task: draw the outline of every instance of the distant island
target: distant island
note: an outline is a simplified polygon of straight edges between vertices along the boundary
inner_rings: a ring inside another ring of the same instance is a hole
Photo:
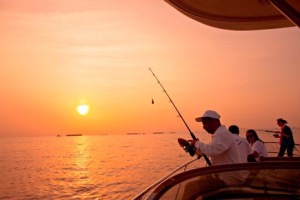
[[[65,136],[82,136],[82,134],[68,134]]]

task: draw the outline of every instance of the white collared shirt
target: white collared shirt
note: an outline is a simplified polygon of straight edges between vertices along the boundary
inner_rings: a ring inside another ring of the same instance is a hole
[[[238,146],[241,158],[241,160],[243,163],[247,163],[248,162],[247,157],[248,159],[248,155],[253,153],[251,146],[249,143],[246,139],[241,137],[236,134],[232,134]]]
[[[221,125],[215,132],[212,136],[212,140],[211,142],[206,144],[199,141],[195,142],[195,147],[200,149],[200,151],[208,156],[211,156],[212,165],[232,164],[236,163],[240,163],[242,162],[240,156],[239,150],[237,145],[232,134],[224,127],[226,126]]]
[[[251,146],[252,150],[257,152],[258,153],[258,157],[255,158],[257,162],[258,161],[260,160],[260,157],[268,157],[268,153],[266,148],[263,142],[259,140],[256,140]]]

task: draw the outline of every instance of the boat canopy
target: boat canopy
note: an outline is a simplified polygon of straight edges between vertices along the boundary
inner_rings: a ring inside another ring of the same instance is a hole
[[[158,186],[146,199],[150,200],[163,199],[246,199],[300,199],[300,157],[271,157],[262,159],[260,162],[252,163],[246,163],[223,165],[200,168],[187,171],[176,175],[167,179]]]
[[[300,27],[300,0],[224,0],[164,0],[189,17],[207,25],[222,29],[237,30],[253,30],[279,28],[295,26]]]

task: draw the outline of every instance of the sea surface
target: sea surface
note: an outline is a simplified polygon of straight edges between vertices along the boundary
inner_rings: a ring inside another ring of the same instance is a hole
[[[30,137],[0,137],[0,199],[23,199],[87,199],[116,200],[131,199],[172,170],[192,159],[177,143],[177,137],[189,139],[189,133],[174,133],[154,134],[150,134],[79,136],[64,136],[60,137],[52,136]],[[272,137],[272,134],[264,132],[259,132],[259,136],[265,141],[277,142],[279,140]],[[195,134],[201,140],[208,143],[212,137],[208,134],[203,132]],[[278,152],[278,146],[276,142],[275,145],[267,149]],[[299,132],[294,133],[296,143],[300,142]],[[203,158],[198,161],[203,167],[205,163]]]

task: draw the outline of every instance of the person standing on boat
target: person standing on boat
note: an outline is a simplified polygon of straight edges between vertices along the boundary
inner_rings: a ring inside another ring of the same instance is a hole
[[[202,122],[203,128],[210,134],[212,134],[212,139],[210,143],[204,143],[196,139],[190,141],[192,147],[196,147],[196,155],[204,154],[211,157],[211,161],[212,165],[220,165],[241,163],[240,153],[237,145],[232,135],[220,121],[220,115],[216,112],[211,110],[207,110],[202,116],[195,119],[198,122]],[[235,171],[231,172],[222,173],[215,175],[215,174],[205,177],[207,178],[192,181],[186,184],[184,191],[184,199],[197,199],[192,194],[207,192],[213,188],[217,189],[225,186],[226,185],[235,186],[244,184],[245,178],[243,174],[239,171]],[[181,146],[187,142],[186,140],[179,138],[178,141]]]
[[[283,157],[286,150],[289,157],[292,157],[293,155],[293,151],[295,143],[294,144],[293,134],[289,126],[285,125],[287,124],[287,121],[281,118],[278,119],[277,120],[277,125],[280,126],[281,129],[280,136],[279,136],[275,134],[274,133],[274,137],[278,137],[280,138],[279,142],[280,146],[280,151],[279,149],[278,157]]]
[[[247,163],[248,161],[248,155],[252,154],[253,152],[251,147],[249,143],[246,139],[239,136],[239,127],[235,125],[231,125],[228,129],[232,134],[238,146],[241,158],[241,160],[243,163]]]
[[[266,148],[263,142],[258,136],[255,130],[251,129],[248,129],[246,133],[246,137],[251,146],[253,153],[249,155],[248,156],[248,161],[251,162],[259,161],[260,159],[260,157],[268,157],[268,153]]]
[[[200,154],[202,153],[207,155],[211,157],[212,165],[232,164],[237,163],[241,163],[241,161],[238,147],[231,133],[226,129],[224,125],[221,125],[220,119],[220,115],[216,112],[211,110],[207,110],[202,116],[195,119],[198,122],[202,122],[204,129],[210,134],[212,134],[212,141],[206,144],[202,142],[197,139],[195,140],[191,140],[191,146],[196,147],[196,154]],[[180,145],[186,143],[186,140],[179,138],[178,141]]]

